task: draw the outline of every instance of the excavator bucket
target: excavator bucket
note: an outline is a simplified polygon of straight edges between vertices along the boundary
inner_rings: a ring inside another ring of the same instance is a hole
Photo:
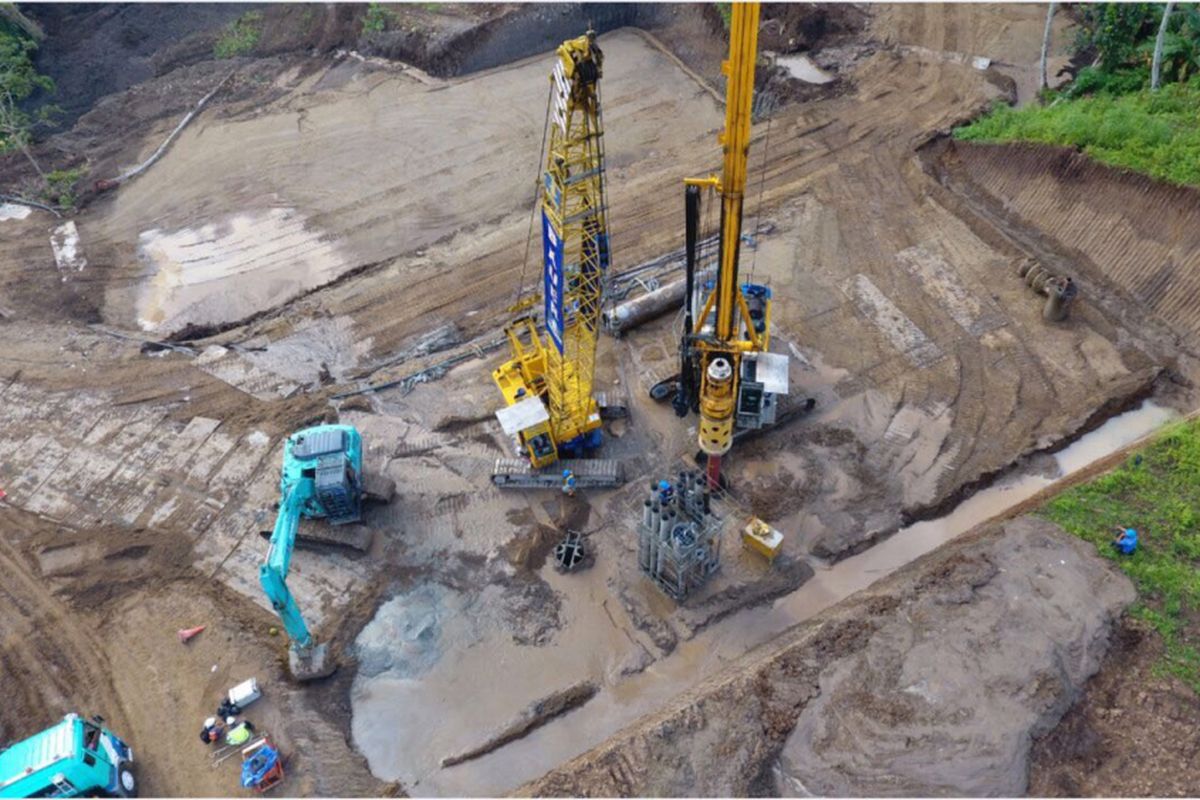
[[[289,647],[289,670],[294,679],[301,682],[316,680],[331,675],[337,668],[336,661],[331,657],[327,643],[321,643],[305,648]]]

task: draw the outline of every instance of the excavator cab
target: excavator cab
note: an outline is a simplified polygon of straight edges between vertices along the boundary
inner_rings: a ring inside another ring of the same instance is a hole
[[[328,518],[329,522],[336,525],[357,522],[361,519],[362,478],[362,455],[361,434],[352,426],[319,426],[293,434],[286,442],[281,484],[281,491],[285,496],[298,479],[312,480],[312,491],[307,494],[302,511],[305,518]]]

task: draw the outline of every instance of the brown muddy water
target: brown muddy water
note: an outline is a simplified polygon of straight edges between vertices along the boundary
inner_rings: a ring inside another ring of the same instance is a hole
[[[384,605],[369,627],[390,616],[401,634],[392,638],[395,652],[358,675],[352,695],[354,745],[367,757],[372,773],[383,780],[401,780],[412,796],[474,796],[502,794],[593,747],[617,731],[794,626],[1099,459],[1151,433],[1180,415],[1149,401],[1109,421],[1053,456],[1058,474],[1015,473],[968,498],[947,515],[908,526],[869,550],[829,566],[814,562],[815,576],[795,591],[769,605],[744,609],[707,629],[643,671],[624,677],[617,668],[629,654],[630,642],[599,611],[605,599],[603,569],[593,570],[586,584],[566,583],[553,587],[566,594],[570,623],[550,647],[517,647],[488,632],[480,614],[454,601],[438,613],[424,596],[406,610],[400,598]],[[520,709],[506,709],[505,698],[519,688],[545,687],[547,696],[562,683],[593,679],[603,687],[593,700],[490,754],[447,769],[437,763],[460,743],[479,744],[517,715]]]

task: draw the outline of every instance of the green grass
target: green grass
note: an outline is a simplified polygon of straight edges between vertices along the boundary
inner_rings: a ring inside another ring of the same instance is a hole
[[[214,57],[224,59],[249,54],[258,42],[261,35],[261,28],[263,16],[260,12],[252,11],[243,14],[228,25],[222,32],[214,46]]]
[[[1130,612],[1150,624],[1162,637],[1166,648],[1159,670],[1178,677],[1200,694],[1200,490],[1200,421],[1180,423],[1164,432],[1156,440],[1113,471],[1063,493],[1038,512],[1071,533],[1095,544],[1102,555],[1115,560],[1136,586],[1139,598]],[[1121,556],[1110,543],[1117,526],[1132,527],[1139,532],[1139,548],[1133,556]]]
[[[1061,97],[1046,106],[1031,105],[1021,109],[1000,105],[976,121],[955,131],[955,138],[970,141],[995,142],[1028,141],[1082,148],[1085,153],[1103,163],[1140,172],[1171,183],[1200,186],[1200,78],[1194,78],[1185,84],[1168,84],[1155,93],[1145,90],[1119,95],[1103,93],[1072,99]]]

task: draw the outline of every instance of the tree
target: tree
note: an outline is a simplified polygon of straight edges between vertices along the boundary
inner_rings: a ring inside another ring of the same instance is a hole
[[[30,150],[32,138],[33,121],[17,106],[17,102],[11,92],[2,92],[0,98],[0,151],[16,149],[20,151],[34,168],[40,178],[45,182],[45,174]]]
[[[52,106],[43,106],[34,117],[20,109],[21,103],[37,91],[53,92],[55,88],[53,80],[37,72],[33,65],[31,54],[37,47],[36,42],[23,34],[0,25],[0,154],[15,149],[20,151],[32,165],[39,176],[44,179],[44,173],[31,153],[32,134],[38,125],[45,124],[58,109]]]
[[[1056,11],[1057,3],[1051,1],[1048,6],[1043,38],[1040,61],[1040,81],[1039,85],[1041,89],[1048,89],[1047,65],[1048,55],[1052,29],[1052,21]]]
[[[1163,40],[1161,60],[1162,79],[1184,82],[1200,70],[1200,12],[1195,5],[1185,4],[1179,8],[1175,8],[1171,14]]]
[[[23,31],[27,36],[37,42],[44,40],[45,34],[40,25],[26,16],[11,2],[0,2],[0,19],[9,23]]]
[[[1103,72],[1111,73],[1134,60],[1141,42],[1153,35],[1157,14],[1157,8],[1151,3],[1107,3],[1103,4],[1082,4],[1079,13],[1080,25],[1077,31],[1075,48],[1078,53],[1093,48],[1099,53],[1098,65]]]
[[[1168,23],[1174,4],[1173,0],[1165,4],[1165,6],[1156,39],[1153,56],[1151,78],[1151,90],[1159,89],[1163,49],[1167,31]]]

